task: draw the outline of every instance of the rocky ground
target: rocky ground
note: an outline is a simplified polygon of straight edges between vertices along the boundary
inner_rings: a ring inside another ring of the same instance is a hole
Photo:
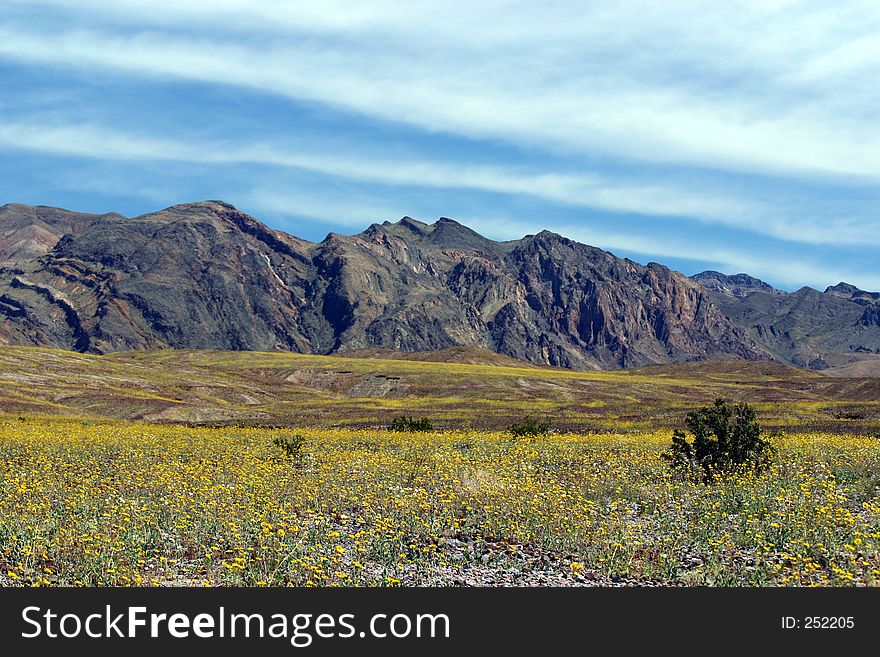
[[[421,564],[411,563],[401,567],[396,576],[404,585],[436,587],[450,586],[471,587],[646,587],[669,586],[667,582],[656,579],[640,579],[615,575],[610,576],[589,568],[571,555],[531,546],[513,545],[474,540],[468,537],[458,538],[441,538],[437,547],[448,561],[445,565],[425,566]],[[376,565],[366,564],[367,575],[379,576]]]

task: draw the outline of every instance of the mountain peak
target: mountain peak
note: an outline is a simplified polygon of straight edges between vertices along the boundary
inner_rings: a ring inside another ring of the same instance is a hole
[[[498,243],[485,237],[468,227],[448,217],[440,217],[432,226],[433,230],[428,239],[431,244],[440,248],[463,249],[471,249],[476,251],[493,252],[497,250]]]
[[[709,290],[733,297],[742,298],[754,292],[762,292],[770,294],[781,294],[783,293],[765,282],[750,275],[743,273],[728,275],[712,270],[707,270],[689,277]]]
[[[383,232],[407,239],[414,239],[424,246],[445,249],[463,249],[494,252],[498,249],[498,243],[484,237],[470,228],[448,217],[441,217],[432,224],[427,224],[411,217],[406,216],[396,222],[385,221],[381,224],[374,224],[367,229],[367,233]]]
[[[427,234],[431,231],[431,227],[425,223],[417,220],[409,216],[404,216],[399,221],[391,225],[406,229],[418,236],[423,236]]]
[[[238,212],[244,214],[230,203],[220,200],[209,199],[200,201],[177,203],[162,210],[159,212],[170,212],[179,213],[197,211],[216,211],[221,210]]]
[[[827,287],[825,293],[854,302],[861,305],[872,304],[880,300],[880,293],[866,291],[846,282],[841,282],[836,285]]]
[[[533,235],[526,235],[521,241],[522,244],[535,244],[547,247],[551,247],[555,245],[566,245],[571,243],[571,240],[559,234],[549,230],[545,229]]]
[[[855,294],[862,292],[859,288],[849,283],[841,281],[836,285],[830,286],[825,289],[825,293],[836,294],[834,295],[849,297]]]

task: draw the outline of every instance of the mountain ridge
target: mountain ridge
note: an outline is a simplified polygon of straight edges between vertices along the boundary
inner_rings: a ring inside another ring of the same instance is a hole
[[[880,353],[880,307],[872,295],[853,286],[787,293],[749,276],[704,272],[691,278],[657,263],[643,265],[546,230],[509,242],[496,242],[445,216],[431,225],[406,216],[397,222],[374,223],[355,235],[329,233],[321,242],[311,242],[271,228],[222,200],[179,204],[132,218],[114,213],[91,215],[51,208],[10,204],[0,208],[0,342],[55,347],[93,353],[170,347],[265,351],[280,350],[322,354],[379,348],[416,352],[461,347],[481,348],[531,363],[581,369],[606,369],[729,357],[774,361],[818,368],[848,363],[865,353]],[[819,312],[808,321],[802,315]]]

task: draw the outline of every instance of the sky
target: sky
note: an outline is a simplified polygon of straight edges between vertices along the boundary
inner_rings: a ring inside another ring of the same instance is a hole
[[[547,229],[643,263],[657,261],[689,274],[708,269],[749,273],[787,290],[846,282],[880,291],[880,114],[880,3],[860,2],[622,0],[577,2],[250,0],[0,0],[0,201],[57,206],[85,212],[116,211],[133,216],[191,200],[222,199],[276,228],[316,242],[330,232],[357,233],[373,223],[410,216],[429,223],[450,216],[493,239],[515,239]]]

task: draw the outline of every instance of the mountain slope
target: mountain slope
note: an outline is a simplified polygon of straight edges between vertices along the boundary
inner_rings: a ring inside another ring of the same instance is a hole
[[[306,281],[312,266],[303,254],[306,243],[269,229],[224,203],[204,203],[179,206],[133,219],[118,217],[111,221],[91,222],[82,232],[65,234],[47,255],[26,265],[19,263],[17,275],[6,273],[0,301],[19,310],[15,321],[3,323],[4,333],[10,342],[57,345],[80,351],[100,352],[172,346],[233,349],[279,349],[308,350],[309,343],[297,326],[298,309],[304,302]]]
[[[26,262],[44,255],[52,250],[62,236],[69,234],[80,234],[94,223],[124,218],[119,214],[92,215],[67,211],[62,209],[43,206],[29,206],[17,204],[9,204],[0,207],[0,266],[13,266],[20,262]]]

